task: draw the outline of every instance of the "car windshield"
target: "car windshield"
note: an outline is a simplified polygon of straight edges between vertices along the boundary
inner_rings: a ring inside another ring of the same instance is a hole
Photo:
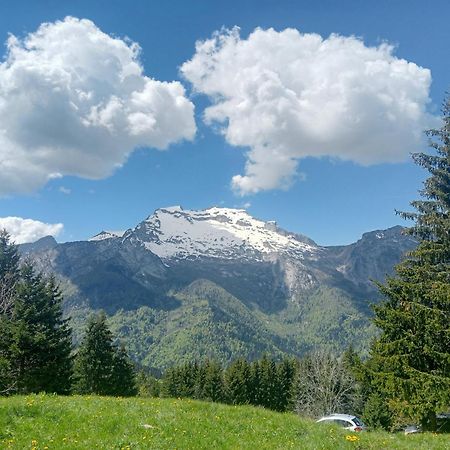
[[[352,419],[355,424],[360,427],[364,426],[363,422],[361,421],[356,417],[355,417]]]

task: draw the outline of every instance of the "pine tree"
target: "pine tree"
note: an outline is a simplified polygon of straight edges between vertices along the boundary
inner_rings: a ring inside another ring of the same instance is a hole
[[[256,406],[262,405],[262,396],[261,379],[262,377],[260,360],[256,360],[251,363],[250,368],[250,390],[249,395],[250,403]]]
[[[107,325],[105,312],[90,317],[87,324],[85,334],[77,353],[75,360],[75,378],[74,391],[83,394],[92,393],[102,395],[132,396],[137,394],[134,365],[130,360],[123,345],[117,348],[113,345],[113,336]]]
[[[155,376],[141,368],[136,375],[136,382],[138,389],[138,395],[142,397],[159,397],[161,394],[161,380],[157,379]]]
[[[134,366],[127,354],[125,347],[123,345],[115,350],[113,358],[112,387],[111,395],[124,396],[135,396],[138,392],[136,384],[135,371]]]
[[[62,296],[55,279],[36,272],[32,264],[28,261],[19,269],[19,254],[17,246],[11,243],[9,235],[5,232],[0,232],[0,393],[50,392],[65,394],[69,392],[72,374],[71,343],[71,331],[62,314]]]
[[[224,376],[226,394],[228,402],[234,404],[249,404],[251,401],[251,394],[252,388],[251,381],[251,372],[249,363],[244,358],[238,358],[237,360],[233,361],[225,371]]]
[[[202,376],[203,371],[197,362],[192,363],[191,362],[178,366],[167,369],[163,377],[162,390],[162,395],[166,397],[187,398],[201,398],[204,379],[203,374]]]
[[[205,364],[205,371],[204,384],[202,394],[202,398],[206,400],[216,402],[220,402],[224,401],[224,389],[223,374],[223,370],[221,366],[217,361],[211,360],[207,360]]]
[[[201,400],[206,400],[205,392],[206,376],[206,362],[198,365],[195,378],[194,397],[195,398]]]
[[[267,355],[263,355],[263,357],[260,361],[259,366],[260,379],[259,384],[259,405],[271,409],[277,409],[278,393],[277,391],[278,385],[276,366],[275,362],[267,357]]]
[[[428,131],[432,153],[418,153],[413,155],[414,162],[428,171],[430,175],[420,192],[422,199],[411,202],[414,212],[399,213],[403,218],[414,220],[414,225],[406,231],[418,240],[418,247],[408,255],[407,259],[396,267],[396,275],[388,279],[384,285],[378,285],[385,300],[375,308],[375,323],[382,332],[371,351],[372,365],[375,366],[374,377],[390,400],[392,410],[401,411],[410,417],[421,421],[424,428],[434,430],[436,426],[436,412],[449,406],[450,400],[450,188],[450,101],[448,97],[443,108],[443,123],[442,128]]]
[[[71,331],[66,320],[62,316],[62,296],[54,278],[45,278],[42,274],[36,273],[31,263],[26,263],[21,270],[21,276],[16,288],[16,296],[11,316],[12,336],[10,355],[18,392],[23,393],[43,391],[62,394],[66,394],[70,392],[72,374],[71,341]]]
[[[275,405],[274,409],[282,412],[290,410],[293,406],[293,385],[296,374],[296,361],[291,358],[284,358],[277,366],[276,373],[277,387]]]
[[[88,394],[92,393],[102,395],[111,395],[114,390],[113,376],[114,364],[114,356],[113,337],[106,323],[106,316],[103,312],[98,315],[91,316],[88,321],[83,339],[76,355],[75,364],[75,392],[83,394]]]

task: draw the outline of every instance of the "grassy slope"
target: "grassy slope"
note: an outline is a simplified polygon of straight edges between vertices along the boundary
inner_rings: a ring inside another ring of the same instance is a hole
[[[303,420],[291,414],[280,414],[257,408],[246,406],[235,407],[187,400],[130,398],[126,399],[94,397],[62,397],[41,395],[37,396],[0,398],[0,448],[29,449],[170,449],[334,449],[450,449],[450,439],[448,435],[437,435],[425,434],[408,436],[374,432],[356,434],[359,440],[353,442],[347,441],[346,436],[353,435],[343,430],[318,425],[311,421]]]

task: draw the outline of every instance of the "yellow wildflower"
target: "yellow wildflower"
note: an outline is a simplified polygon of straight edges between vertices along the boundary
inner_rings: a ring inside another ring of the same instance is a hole
[[[346,440],[351,442],[355,442],[359,440],[359,437],[355,435],[347,435],[346,438]]]

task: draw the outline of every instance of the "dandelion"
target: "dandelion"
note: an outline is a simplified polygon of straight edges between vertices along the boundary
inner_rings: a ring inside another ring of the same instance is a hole
[[[344,438],[348,441],[351,442],[355,442],[359,440],[359,437],[355,435],[348,435]]]

